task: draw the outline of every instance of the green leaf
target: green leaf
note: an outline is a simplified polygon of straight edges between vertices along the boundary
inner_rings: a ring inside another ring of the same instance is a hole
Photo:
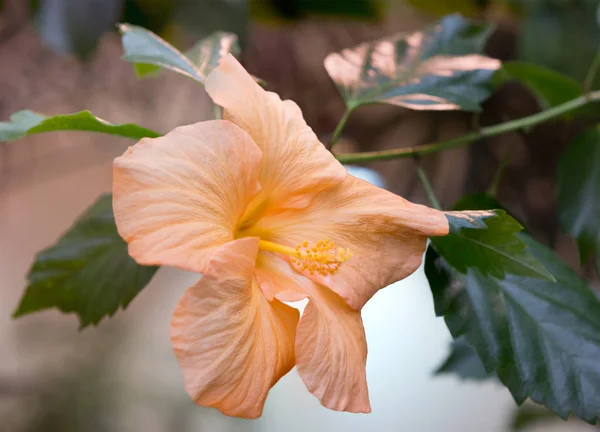
[[[502,69],[499,70],[494,78],[495,84],[500,85],[507,81],[514,80],[518,81],[529,89],[536,97],[541,108],[546,109],[556,106],[581,96],[583,92],[583,88],[577,81],[570,77],[545,67],[529,63],[516,61],[512,62],[504,63]]]
[[[492,378],[494,374],[488,374],[484,367],[482,362],[474,348],[462,337],[453,341],[450,347],[450,352],[448,356],[434,373],[437,375],[448,374],[455,374],[461,378],[467,380],[472,380],[479,381]]]
[[[220,59],[230,53],[237,56],[240,51],[237,35],[230,33],[218,31],[199,41],[188,51],[184,54],[152,32],[141,27],[128,24],[120,24],[119,28],[122,34],[122,40],[124,51],[123,60],[134,63],[139,77],[154,73],[160,68],[168,69],[184,75],[204,84],[207,77],[218,64]]]
[[[140,78],[151,76],[155,76],[159,74],[162,69],[160,66],[150,64],[138,63],[133,64],[136,75]]]
[[[519,36],[516,40],[517,57],[522,60],[544,66],[570,76],[579,82],[583,81],[597,51],[600,38],[600,30],[596,22],[595,14],[598,4],[598,0],[570,1],[536,1],[526,0],[521,2],[526,9],[526,13],[520,23]],[[596,89],[600,83],[600,75],[593,83],[592,88]]]
[[[558,177],[557,181],[559,216],[563,229],[576,237],[582,262],[588,260],[592,255],[596,255],[596,267],[600,274],[600,126],[580,134],[561,156],[558,166]]]
[[[509,389],[517,403],[521,404],[527,397],[549,408],[564,419],[571,413],[591,423],[595,423],[600,411],[600,302],[584,281],[550,250],[522,233],[519,238],[535,258],[541,262],[557,278],[554,283],[535,277],[508,274],[502,280],[490,275],[484,275],[478,268],[469,268],[466,276],[450,271],[448,267],[449,251],[441,252],[442,258],[434,252],[429,253],[426,274],[431,283],[437,315],[443,315],[450,331],[455,338],[464,337],[476,350],[488,373],[495,371],[499,378]],[[445,276],[449,283],[444,287],[439,283]],[[460,250],[450,251],[456,255]]]
[[[418,110],[447,110],[460,109],[468,111],[481,111],[480,103],[489,96],[491,80],[495,71],[501,66],[499,61],[479,54],[492,30],[490,26],[467,20],[459,15],[451,15],[421,32],[401,34],[378,41],[364,44],[341,52],[329,54],[325,60],[325,67],[348,105],[351,109],[363,104],[374,103],[386,103]]]
[[[121,307],[125,309],[132,300],[150,281],[158,268],[138,265],[128,254],[127,245],[118,234],[112,211],[112,195],[103,195],[76,222],[72,228],[54,245],[38,254],[28,276],[28,286],[14,315],[16,317],[41,310],[55,307],[64,312],[73,312],[78,314],[82,328],[90,324],[96,324],[105,316],[111,316]]]
[[[49,117],[27,110],[16,112],[12,115],[9,122],[0,122],[0,141],[10,141],[18,139],[25,136],[44,132],[61,131],[79,131],[96,132],[110,134],[138,140],[145,137],[156,137],[160,136],[158,133],[134,124],[124,124],[118,125],[112,124],[93,115],[88,111],[82,111],[72,114],[58,115]]]
[[[206,77],[218,66],[220,59],[230,53],[236,57],[240,55],[240,49],[237,35],[230,33],[218,31],[199,41],[189,50],[185,54],[195,66],[201,76]]]
[[[449,264],[464,275],[472,268],[478,269],[483,275],[495,276],[501,279],[510,274],[543,278],[553,282],[553,275],[547,271],[541,263],[528,252],[525,243],[515,235],[524,228],[503,210],[494,210],[490,211],[475,211],[445,212],[450,226],[450,232],[447,236],[432,238],[432,242],[440,254],[445,257]]]
[[[174,47],[152,32],[141,27],[128,24],[120,24],[119,28],[122,35],[122,41],[124,52],[123,59],[128,62],[152,65],[172,70],[204,84],[205,77],[201,76],[192,63],[186,56]]]

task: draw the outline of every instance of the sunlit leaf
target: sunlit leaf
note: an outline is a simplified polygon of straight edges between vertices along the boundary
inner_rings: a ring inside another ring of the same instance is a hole
[[[447,212],[446,216],[450,226],[450,232],[447,236],[432,238],[432,242],[439,253],[444,256],[450,265],[460,272],[466,274],[469,269],[476,269],[483,274],[497,277],[501,279],[510,274],[543,278],[553,281],[553,277],[536,258],[530,254],[524,242],[515,235],[524,228],[503,210],[491,210],[489,211],[463,211]]]
[[[120,136],[137,140],[146,137],[156,137],[160,136],[158,133],[140,126],[133,124],[112,124],[93,115],[88,111],[81,111],[76,113],[70,114],[52,116],[48,117],[28,110],[23,110],[12,115],[9,122],[0,122],[0,141],[12,141],[28,135],[38,134],[43,132],[62,131],[79,131],[96,132]]]
[[[521,404],[527,397],[549,408],[564,419],[571,413],[594,424],[600,411],[600,302],[584,281],[551,251],[526,235],[519,234],[529,252],[555,276],[556,282],[551,282],[535,277],[508,274],[502,279],[483,274],[476,268],[469,268],[464,276],[448,265],[449,254],[461,254],[460,250],[444,251],[442,258],[434,251],[428,251],[425,269],[433,291],[437,314],[443,316],[453,337],[466,339],[476,350],[488,373],[495,372],[504,385],[508,387],[517,403]],[[439,283],[444,280],[448,281],[445,286]]]
[[[499,85],[507,81],[514,80],[518,81],[531,90],[536,97],[542,109],[546,109],[561,104],[578,97],[583,93],[582,87],[577,81],[570,77],[545,67],[529,63],[521,62],[509,62],[503,64],[502,68],[498,71],[494,79],[497,85]]]
[[[375,42],[361,44],[357,47],[328,55],[324,62],[326,68],[350,108],[369,103],[386,103],[418,110],[454,110],[479,111],[481,102],[490,95],[490,82],[494,73],[501,65],[499,61],[480,54],[491,31],[491,26],[470,21],[458,15],[451,15],[423,31],[408,34],[404,33]]]
[[[595,255],[596,267],[600,275],[600,126],[584,132],[576,138],[572,144],[565,150],[560,159],[558,167],[558,177],[557,181],[559,214],[562,228],[576,237],[582,262]]]
[[[214,33],[207,37],[199,41],[189,50],[184,53],[195,66],[201,76],[207,77],[214,68],[217,67],[221,58],[230,53],[237,57],[240,53],[240,49],[237,35],[220,31]]]
[[[128,254],[127,245],[118,234],[112,211],[112,195],[104,195],[95,202],[57,243],[38,254],[28,276],[28,286],[14,315],[16,317],[49,308],[57,308],[64,312],[73,312],[78,315],[82,327],[92,324],[96,324],[105,316],[112,316],[120,307],[125,308],[131,301],[148,283],[156,271],[156,267],[146,267],[138,265]]]
[[[128,24],[120,24],[119,28],[122,35],[122,41],[124,52],[123,59],[129,62],[153,65],[172,70],[202,83],[204,83],[205,78],[200,75],[191,61],[182,53],[174,47],[152,32],[141,27]]]
[[[203,84],[210,73],[218,64],[220,59],[229,53],[237,56],[240,50],[237,37],[234,33],[216,32],[198,42],[188,51],[184,54],[153,33],[146,29],[128,24],[120,24],[124,53],[123,60],[134,63],[139,77],[154,73],[160,68],[168,69],[189,77]]]
[[[482,362],[474,348],[463,338],[459,338],[452,342],[448,356],[436,370],[435,375],[452,374],[466,380],[473,380],[478,381],[493,378],[494,374],[489,374],[485,369]]]
[[[479,193],[468,194],[464,196],[454,205],[453,210],[503,210],[508,212],[506,208],[493,196],[486,192],[477,192]],[[523,225],[523,222],[516,217],[511,215],[519,224]]]

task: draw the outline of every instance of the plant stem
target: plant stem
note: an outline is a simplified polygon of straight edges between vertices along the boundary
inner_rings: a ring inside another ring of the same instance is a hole
[[[219,120],[223,118],[223,113],[222,109],[219,105],[215,104],[213,104],[213,108],[214,118],[217,120]]]
[[[600,65],[600,50],[598,50],[586,75],[583,85],[584,92],[590,91],[597,72]]]
[[[358,153],[352,153],[336,155],[337,159],[344,164],[403,158],[420,156],[463,146],[467,145],[482,138],[493,136],[512,131],[536,125],[557,117],[591,102],[600,100],[600,90],[585,94],[575,99],[541,112],[515,120],[486,127],[476,131],[470,132],[462,136],[449,140],[418,146],[388,150]]]
[[[509,148],[507,152],[504,155],[500,163],[494,176],[491,184],[487,191],[487,193],[493,197],[496,197],[498,188],[502,178],[503,173],[508,163],[510,156],[512,148]]]
[[[336,127],[331,138],[326,147],[330,151],[339,139],[342,131],[343,130],[348,119],[354,108],[352,107],[347,107],[344,113]]]
[[[434,193],[433,189],[429,180],[426,174],[421,166],[417,165],[417,174],[423,185],[426,193],[431,204],[436,210],[441,210],[441,207]]]

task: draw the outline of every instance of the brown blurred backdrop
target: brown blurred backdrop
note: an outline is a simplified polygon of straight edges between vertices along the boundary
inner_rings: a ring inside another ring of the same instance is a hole
[[[145,355],[171,362],[169,346],[154,346],[156,333],[166,337],[168,329],[153,327],[156,314],[168,317],[182,290],[162,291],[156,286],[176,280],[184,286],[192,276],[163,271],[126,313],[102,323],[99,329],[76,333],[76,320],[53,311],[11,322],[9,316],[24,287],[24,277],[35,253],[53,242],[98,195],[111,189],[111,161],[131,143],[114,137],[76,133],[41,134],[0,147],[0,397],[0,432],[38,431],[187,430],[190,406],[177,377],[153,371],[166,390],[148,389],[143,382],[149,374],[136,374],[122,364],[143,364]],[[502,60],[523,59],[552,67],[581,80],[600,39],[594,18],[598,0],[553,0],[348,1],[349,9],[343,9],[344,1],[266,1],[217,0],[172,2],[128,0],[116,13],[119,19],[134,18],[183,48],[196,38],[219,28],[240,33],[245,66],[268,83],[268,88],[299,103],[309,124],[326,140],[344,111],[343,102],[322,66],[327,53],[396,32],[418,30],[446,12],[460,12],[498,25],[487,46],[487,53]],[[6,120],[13,112],[27,108],[50,115],[88,109],[100,117],[116,123],[134,122],[164,132],[177,125],[209,118],[213,111],[203,89],[193,82],[169,72],[147,80],[137,80],[130,64],[121,61],[120,37],[110,26],[102,31],[97,47],[77,48],[73,55],[40,34],[40,16],[59,7],[60,0],[32,1],[4,0],[0,14],[0,120]],[[554,179],[557,156],[582,125],[557,121],[524,132],[508,134],[422,160],[443,206],[448,207],[465,193],[486,190],[500,161],[511,148],[509,164],[497,195],[500,201],[527,225],[540,240],[555,246],[572,265],[578,264],[575,243],[559,232],[555,210]],[[422,144],[458,136],[478,124],[492,124],[530,114],[539,109],[533,96],[517,84],[503,87],[486,102],[483,116],[454,112],[419,112],[388,106],[369,106],[353,113],[337,151],[375,150]],[[414,201],[426,202],[410,159],[369,164],[382,174],[389,189]],[[96,16],[81,15],[80,27],[93,29]],[[131,347],[129,339],[119,336],[133,331],[140,346]],[[232,421],[230,430],[250,430]],[[211,429],[209,415],[206,430],[225,430],[223,425]],[[108,2],[96,1],[96,7],[107,7]],[[118,372],[105,374],[106,367]]]

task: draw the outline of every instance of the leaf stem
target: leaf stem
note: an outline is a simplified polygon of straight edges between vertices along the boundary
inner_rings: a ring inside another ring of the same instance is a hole
[[[432,206],[437,210],[441,210],[441,207],[435,195],[431,184],[426,174],[420,165],[417,165],[417,172],[418,176],[422,183],[429,200]]]
[[[327,149],[331,151],[334,145],[336,144],[340,137],[341,133],[344,128],[347,121],[354,109],[354,107],[347,107],[343,115],[337,125],[330,140],[327,145]]]
[[[221,120],[223,117],[223,112],[222,108],[218,105],[217,104],[213,104],[213,108],[214,118],[217,120]]]
[[[506,152],[503,157],[494,175],[492,182],[487,191],[487,193],[493,197],[496,197],[497,193],[504,171],[507,166],[511,155],[512,147],[510,147]]]
[[[462,136],[448,140],[424,145],[388,150],[357,153],[352,153],[336,155],[336,157],[341,163],[345,164],[412,157],[421,156],[467,145],[482,138],[493,136],[512,131],[536,125],[557,117],[568,112],[583,106],[591,102],[600,100],[600,90],[582,95],[575,99],[541,112],[515,120],[485,127],[477,131],[470,132]]]
[[[583,86],[584,93],[590,91],[597,72],[600,65],[600,50],[598,50],[587,73],[584,81]]]

